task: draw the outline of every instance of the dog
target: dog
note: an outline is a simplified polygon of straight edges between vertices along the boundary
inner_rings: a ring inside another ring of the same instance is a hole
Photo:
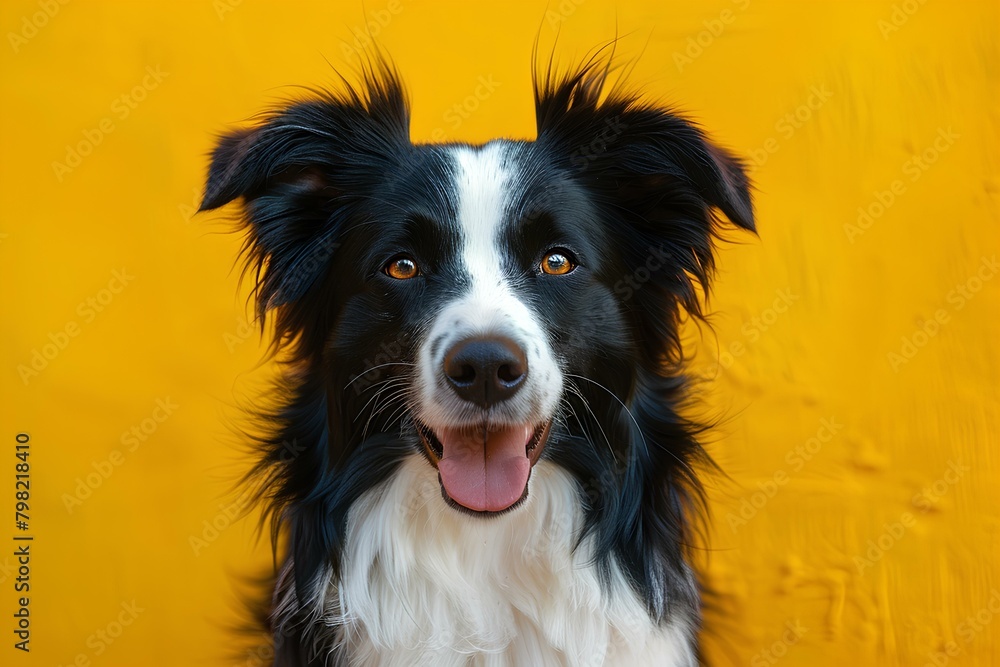
[[[706,510],[697,471],[710,462],[699,442],[702,426],[683,415],[689,384],[683,371],[680,323],[687,316],[700,317],[715,265],[714,249],[726,225],[755,232],[751,187],[741,161],[715,144],[690,120],[609,82],[610,63],[592,60],[561,76],[550,67],[534,77],[536,140],[497,139],[481,145],[411,143],[407,97],[396,67],[380,56],[364,66],[360,84],[287,104],[220,138],[212,154],[202,211],[241,200],[246,266],[254,278],[258,316],[271,318],[284,371],[259,441],[262,453],[249,483],[257,484],[280,556],[268,616],[276,666],[689,666],[697,664],[702,590],[688,557],[692,531]]]

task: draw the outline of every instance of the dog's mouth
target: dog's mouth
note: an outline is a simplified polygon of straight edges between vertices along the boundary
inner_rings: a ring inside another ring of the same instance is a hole
[[[444,497],[457,507],[476,513],[495,513],[512,509],[527,497],[531,469],[538,459],[549,435],[551,419],[539,424],[490,427],[484,425],[458,428],[448,427],[435,429],[418,422],[417,429],[429,458],[438,471]]]

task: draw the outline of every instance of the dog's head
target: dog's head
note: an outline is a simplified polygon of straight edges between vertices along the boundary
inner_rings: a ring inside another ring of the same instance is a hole
[[[709,285],[720,210],[736,227],[754,229],[748,184],[740,163],[679,115],[617,92],[603,98],[604,71],[593,65],[568,78],[536,82],[537,141],[496,140],[481,146],[412,144],[408,137],[408,107],[397,77],[386,67],[368,76],[364,90],[288,105],[255,126],[223,137],[214,153],[202,209],[243,198],[250,265],[256,270],[259,313],[275,310],[278,339],[296,367],[290,403],[279,416],[284,440],[306,441],[301,457],[270,455],[283,489],[274,492],[299,522],[311,514],[325,522],[367,489],[389,476],[402,457],[419,451],[439,473],[443,500],[458,511],[487,515],[512,509],[529,493],[531,468],[543,456],[578,475],[589,512],[626,512],[630,497],[653,493],[652,521],[669,524],[677,498],[660,489],[688,476],[684,467],[696,446],[673,411],[680,385],[670,365],[679,359],[678,323],[683,312],[699,314],[699,293]],[[329,539],[335,552],[338,526],[326,526],[308,539]]]

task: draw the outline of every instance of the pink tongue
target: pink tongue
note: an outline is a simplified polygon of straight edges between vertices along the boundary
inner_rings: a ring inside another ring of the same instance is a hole
[[[516,426],[490,431],[484,429],[444,429],[435,432],[442,446],[443,456],[437,465],[444,488],[450,498],[464,507],[477,511],[498,511],[508,508],[521,498],[524,493],[531,467],[525,450],[534,430],[528,426]]]

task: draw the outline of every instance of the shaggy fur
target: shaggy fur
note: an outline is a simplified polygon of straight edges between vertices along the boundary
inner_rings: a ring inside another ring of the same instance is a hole
[[[242,199],[248,266],[255,277],[258,314],[274,317],[276,348],[288,363],[254,475],[277,536],[288,537],[270,614],[277,665],[693,665],[700,614],[699,591],[685,552],[702,497],[694,468],[708,461],[698,442],[699,427],[680,415],[685,390],[678,325],[684,313],[701,316],[700,294],[708,291],[722,214],[737,227],[754,230],[748,182],[740,162],[713,144],[688,119],[606,84],[607,64],[595,61],[562,78],[545,76],[535,85],[537,140],[496,140],[483,146],[411,144],[407,102],[396,71],[380,61],[366,75],[362,88],[285,105],[254,126],[223,136],[213,156],[202,210]],[[481,423],[487,442],[493,430],[547,428],[522,498],[503,511],[470,511],[439,474],[451,430]],[[514,397],[476,408],[452,392],[440,366],[457,344],[498,335],[523,353],[526,377]],[[552,251],[568,256],[576,267],[564,276],[538,270]],[[385,267],[401,255],[420,267],[413,279],[393,279]]]

